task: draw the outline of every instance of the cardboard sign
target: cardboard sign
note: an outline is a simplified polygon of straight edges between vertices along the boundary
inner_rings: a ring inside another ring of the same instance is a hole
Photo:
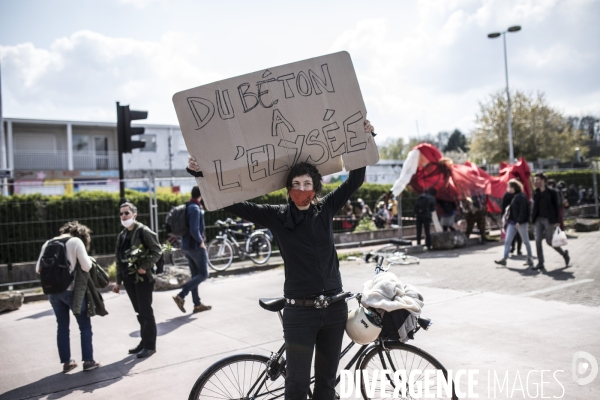
[[[307,162],[317,166],[321,174],[325,175],[341,171],[343,165],[349,170],[377,163],[379,158],[377,148],[371,134],[363,132],[366,111],[350,56],[346,51],[275,67],[205,85],[177,93],[172,98],[188,151],[197,161],[204,176],[196,179],[208,210],[214,210],[283,188],[291,167],[300,162]]]

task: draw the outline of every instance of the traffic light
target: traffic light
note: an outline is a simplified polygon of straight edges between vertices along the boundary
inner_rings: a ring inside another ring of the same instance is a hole
[[[146,119],[148,115],[148,111],[142,111],[130,110],[128,106],[120,106],[117,101],[117,121],[118,135],[121,146],[121,153],[131,153],[133,149],[145,147],[145,141],[141,140],[132,140],[132,135],[142,135],[146,129],[142,127],[132,127],[130,123],[134,120],[139,120]]]

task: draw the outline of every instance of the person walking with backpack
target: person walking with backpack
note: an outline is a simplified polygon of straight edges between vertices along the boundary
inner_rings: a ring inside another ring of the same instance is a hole
[[[438,191],[434,188],[430,188],[419,196],[416,202],[414,211],[416,220],[417,245],[421,245],[421,233],[424,229],[425,237],[425,245],[429,251],[431,247],[431,241],[430,228],[432,221],[432,214],[435,210],[436,203],[435,196]]]
[[[137,207],[128,201],[121,205],[119,215],[124,229],[118,234],[116,249],[117,283],[112,290],[118,294],[123,283],[136,314],[140,327],[141,342],[135,347],[129,350],[129,354],[137,354],[137,358],[146,358],[156,353],[156,343],[157,329],[152,307],[152,298],[154,283],[153,267],[161,258],[162,250],[155,232],[136,220],[137,214]],[[140,249],[148,255],[131,266],[128,258],[132,258],[131,249]]]
[[[527,253],[527,259],[526,266],[533,266],[533,261],[531,248],[528,231],[530,214],[528,201],[526,196],[523,192],[523,188],[521,183],[515,179],[509,180],[509,192],[514,196],[507,207],[508,217],[508,224],[506,228],[506,237],[503,258],[495,263],[506,266],[509,253],[515,235],[520,235],[525,245]]]
[[[40,256],[36,265],[36,271],[41,277],[42,287],[52,305],[57,321],[57,344],[60,360],[63,365],[63,372],[67,373],[77,367],[77,363],[71,358],[70,343],[70,312],[77,308],[79,313],[74,313],[80,330],[83,370],[88,371],[98,368],[101,364],[95,361],[93,356],[92,331],[91,321],[88,312],[88,300],[86,294],[87,279],[74,279],[79,270],[88,273],[93,265],[88,254],[90,246],[90,229],[74,220],[66,224],[59,229],[60,235],[48,241],[43,245]],[[84,294],[75,299],[74,292]]]
[[[185,214],[188,228],[188,232],[182,236],[182,244],[181,249],[183,254],[187,258],[192,277],[183,287],[180,293],[173,297],[176,304],[183,313],[186,312],[184,307],[185,297],[191,292],[193,304],[193,313],[211,310],[213,306],[207,305],[202,303],[198,292],[198,286],[208,278],[208,259],[206,247],[204,240],[205,232],[204,214],[200,204],[201,198],[201,194],[198,186],[194,186],[191,192],[191,199],[186,205],[186,210]]]
[[[536,187],[533,198],[534,202],[532,216],[532,220],[535,225],[535,236],[538,264],[531,269],[538,270],[545,270],[542,244],[545,238],[548,245],[552,246],[552,240],[554,231],[559,225],[559,211],[558,196],[555,190],[550,189],[546,186],[547,178],[544,173],[540,172],[534,176],[534,186]],[[552,247],[556,251],[564,258],[565,266],[569,266],[570,258],[568,251],[564,250],[560,247]]]

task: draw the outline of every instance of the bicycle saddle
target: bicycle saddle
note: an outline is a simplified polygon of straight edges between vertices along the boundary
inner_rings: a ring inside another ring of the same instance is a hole
[[[285,304],[285,297],[279,297],[277,298],[260,298],[259,301],[260,306],[264,309],[270,311],[275,312],[280,311],[284,308]]]

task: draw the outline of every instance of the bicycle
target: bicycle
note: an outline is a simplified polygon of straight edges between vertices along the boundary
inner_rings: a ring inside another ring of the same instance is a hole
[[[387,258],[390,264],[406,265],[413,264],[420,264],[420,258],[413,256],[408,255],[401,249],[404,247],[411,244],[411,242],[396,239],[392,239],[389,244],[384,246],[378,250],[367,253],[364,257],[365,262],[369,262],[373,257],[378,255],[382,255]]]
[[[188,261],[186,257],[183,254],[181,250],[181,238],[177,236],[169,234],[165,243],[169,242],[173,248],[172,252],[168,255],[168,259],[169,263],[173,266],[183,265],[187,265]]]
[[[252,230],[254,223],[244,223],[238,224],[229,219],[224,222],[218,219],[215,224],[224,229],[208,244],[207,249],[209,266],[216,271],[223,271],[230,267],[233,261],[234,255],[238,256],[243,260],[248,256],[254,263],[260,265],[264,264],[269,260],[272,251],[270,238],[266,233],[267,229],[262,229]],[[232,226],[241,226],[244,230],[242,233],[229,228]],[[236,235],[242,237],[245,241],[243,248],[236,239]]]
[[[270,357],[256,354],[240,354],[227,357],[215,363],[200,375],[190,393],[189,400],[215,399],[274,399],[283,398],[285,389],[286,361],[284,356],[286,344],[283,344],[276,353],[272,353]],[[371,344],[362,345],[342,370],[349,370],[355,366],[352,376],[356,376],[356,371],[360,371],[360,391],[363,399],[377,399],[384,398],[380,387],[388,387],[386,399],[396,389],[394,373],[404,370],[407,378],[414,369],[422,371],[416,378],[422,385],[426,382],[436,383],[435,378],[428,381],[423,378],[432,370],[434,378],[437,371],[441,371],[447,380],[448,374],[443,365],[430,354],[416,347],[399,341],[396,326],[389,324],[391,317],[386,320],[385,313],[383,319],[381,335]],[[258,303],[265,310],[277,313],[282,324],[282,311],[285,301],[284,297],[278,298],[261,298]],[[387,385],[376,385],[374,394],[367,391],[375,371],[391,371],[386,375]],[[430,319],[418,318],[418,324],[412,335],[421,329],[428,330],[432,323]],[[447,396],[443,389],[441,398],[457,399],[454,382],[450,379],[449,384],[451,395]],[[389,267],[381,268],[385,256],[377,255],[376,273],[387,271]],[[341,351],[340,360],[357,344],[352,342]],[[341,376],[340,372],[335,380],[338,399]],[[345,301],[355,298],[360,302],[360,294],[352,294]],[[409,395],[408,382],[399,381]],[[436,393],[436,385],[429,387],[430,392]],[[313,394],[309,389],[310,399]],[[313,376],[310,384],[314,384]]]

